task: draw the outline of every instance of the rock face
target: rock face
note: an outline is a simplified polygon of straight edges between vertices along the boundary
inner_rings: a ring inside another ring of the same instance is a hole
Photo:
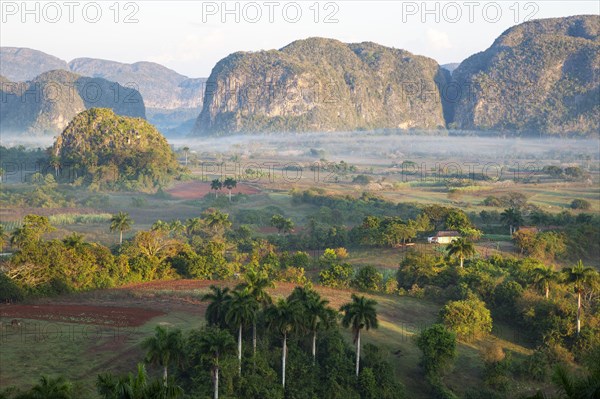
[[[54,134],[63,130],[75,115],[87,109],[94,107],[100,107],[109,108],[119,115],[145,118],[145,111],[144,102],[139,92],[100,78],[83,77],[63,70],[45,72],[29,82],[16,82],[2,81],[0,85],[0,93],[2,105],[0,109],[0,129],[6,133],[18,133],[27,132],[41,134]]]
[[[486,51],[474,55],[462,62],[452,75],[454,81],[461,89],[458,99],[448,112],[450,126],[458,129],[512,131],[532,133],[565,134],[597,134],[600,129],[600,83],[599,79],[600,63],[600,16],[575,16],[563,18],[530,21],[506,30]]]
[[[449,75],[434,60],[401,50],[385,47],[372,43],[346,44],[330,39],[312,38],[294,42],[280,50],[234,53],[218,62],[207,82],[203,108],[194,128],[194,134],[201,135],[272,131],[331,131],[387,128],[398,129],[436,129],[445,127],[441,97],[436,84],[445,85]]]
[[[68,66],[66,62],[54,56],[39,51],[26,48],[4,47],[0,47],[0,74],[11,81],[20,82],[31,80],[45,72],[53,70],[69,70]]]

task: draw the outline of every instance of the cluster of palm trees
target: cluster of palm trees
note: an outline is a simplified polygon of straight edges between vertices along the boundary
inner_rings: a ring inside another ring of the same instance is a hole
[[[237,330],[237,345],[238,373],[242,374],[242,348],[244,328],[252,325],[253,355],[256,355],[257,323],[259,319],[263,321],[265,326],[281,338],[282,346],[281,371],[281,384],[285,389],[286,379],[287,345],[290,334],[310,335],[313,364],[317,359],[317,336],[319,331],[329,328],[336,324],[338,312],[329,306],[329,302],[312,289],[303,287],[296,287],[288,297],[273,301],[266,290],[273,285],[264,273],[249,271],[244,282],[233,289],[210,286],[211,292],[203,296],[203,300],[210,301],[205,316],[208,324],[214,328],[202,337],[201,345],[207,352],[212,354],[212,371],[214,387],[214,398],[218,399],[219,357],[231,350],[235,344],[227,329]],[[377,328],[376,301],[362,297],[353,294],[351,302],[342,306],[340,310],[343,314],[342,325],[352,329],[357,350],[356,365],[357,377],[359,372],[360,352],[360,334],[363,329]]]
[[[211,181],[211,190],[215,190],[215,198],[218,198],[218,191],[222,189],[222,188],[226,188],[228,191],[228,195],[230,203],[231,201],[231,190],[237,186],[237,182],[234,178],[230,177],[226,177],[222,182],[220,179],[215,179]]]

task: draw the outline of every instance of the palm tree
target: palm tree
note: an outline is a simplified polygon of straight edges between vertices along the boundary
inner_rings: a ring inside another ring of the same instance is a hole
[[[281,334],[283,338],[282,355],[282,385],[285,389],[286,360],[287,356],[287,342],[288,334],[298,327],[301,321],[302,314],[297,301],[280,299],[277,303],[266,309],[265,316],[269,327],[275,330]]]
[[[501,213],[501,219],[505,224],[509,226],[510,235],[512,236],[517,229],[520,224],[523,223],[523,218],[522,214],[520,210],[516,208],[508,208]]]
[[[210,285],[211,292],[202,296],[201,301],[210,301],[205,313],[206,320],[209,326],[217,326],[220,328],[226,328],[226,323],[225,319],[227,312],[228,305],[231,297],[229,293],[229,287],[221,288],[214,285]]]
[[[463,237],[459,237],[447,245],[446,249],[449,256],[454,256],[459,258],[460,262],[460,267],[463,268],[464,264],[464,260],[466,257],[470,257],[476,254],[476,251],[473,243],[467,239]]]
[[[163,367],[163,384],[167,387],[168,371],[168,367],[170,363],[179,361],[183,354],[182,342],[183,342],[181,331],[178,329],[170,331],[161,326],[157,326],[155,329],[155,336],[146,338],[142,343],[142,347],[147,351],[146,360],[148,362]]]
[[[166,387],[160,379],[154,379],[149,382],[147,372],[143,363],[138,363],[137,368],[137,373],[134,375],[130,373],[124,376],[115,376],[110,372],[99,374],[96,381],[96,389],[100,396],[106,399],[145,399],[149,398],[176,399],[184,395],[183,389],[175,384],[170,377],[170,383]]]
[[[378,327],[378,323],[376,307],[377,303],[375,300],[368,299],[364,296],[359,297],[355,294],[352,294],[352,302],[344,304],[340,309],[344,314],[342,320],[342,325],[346,328],[350,327],[354,335],[354,341],[356,345],[356,376],[358,377],[359,373],[360,351],[360,345],[361,331],[364,327],[368,331],[369,329]]]
[[[172,221],[169,224],[169,229],[173,235],[173,236],[177,237],[181,235],[186,231],[186,227],[185,226],[180,220],[177,219]]]
[[[218,198],[218,191],[216,190],[221,190],[223,186],[222,182],[218,179],[215,179],[211,181],[211,190],[215,190],[215,198]]]
[[[204,353],[210,356],[212,372],[214,384],[214,393],[213,398],[218,399],[220,362],[219,364],[220,356],[232,351],[235,346],[235,342],[229,331],[211,328],[206,330],[205,334],[202,335],[199,342],[200,350]]]
[[[202,220],[199,218],[191,218],[186,221],[185,227],[186,229],[186,234],[190,237],[200,231],[202,227]]]
[[[322,328],[327,328],[334,324],[337,314],[335,310],[327,306],[329,301],[322,298],[316,291],[302,287],[296,287],[290,296],[291,299],[296,300],[303,306],[303,319],[307,328],[312,334],[312,347],[313,365],[316,361],[316,343],[318,330]]]
[[[258,303],[262,306],[263,310],[272,303],[272,299],[265,289],[269,288],[273,288],[274,286],[273,282],[268,278],[268,274],[265,272],[260,272],[250,268],[244,275],[245,282],[235,287],[238,289],[248,289],[256,301]],[[257,333],[256,318],[253,321],[253,329],[252,333],[253,339],[253,354],[256,355],[257,337]]]
[[[122,211],[117,214],[112,216],[110,222],[111,220],[110,230],[111,232],[118,231],[120,232],[119,244],[122,245],[123,236],[123,232],[129,230],[133,224],[133,221],[127,213]]]
[[[190,148],[186,146],[182,148],[184,149],[183,150],[185,158],[185,166],[187,166],[188,162],[188,155]]]
[[[245,289],[233,291],[228,302],[228,309],[226,315],[226,322],[238,328],[238,371],[241,376],[242,352],[242,336],[244,323],[245,324],[249,322],[255,323],[258,310],[258,303],[254,298],[249,290]]]
[[[30,390],[30,394],[25,396],[32,399],[70,399],[72,396],[72,384],[67,381],[64,377],[51,378],[47,376],[42,376],[37,384]]]
[[[63,244],[67,247],[75,249],[77,249],[84,245],[85,243],[83,235],[73,232],[73,233],[63,239]]]
[[[229,215],[218,210],[213,210],[205,215],[204,220],[206,224],[214,234],[221,233],[226,229],[230,227],[232,223],[229,219]]]
[[[535,285],[544,290],[545,294],[545,298],[548,299],[550,290],[550,283],[558,281],[558,275],[551,267],[541,266],[537,267],[531,271],[533,281]]]
[[[60,157],[59,157],[55,155],[51,155],[49,158],[49,165],[53,167],[55,172],[55,177],[58,178],[60,169],[61,163]]]
[[[237,186],[237,181],[234,179],[230,177],[229,177],[225,179],[223,183],[223,186],[227,188],[228,190],[229,201],[231,202],[231,190]]]
[[[576,266],[563,269],[564,274],[567,282],[573,285],[574,290],[577,295],[577,334],[580,335],[581,319],[581,295],[587,288],[589,286],[598,281],[598,272],[590,267],[585,267],[580,259]]]

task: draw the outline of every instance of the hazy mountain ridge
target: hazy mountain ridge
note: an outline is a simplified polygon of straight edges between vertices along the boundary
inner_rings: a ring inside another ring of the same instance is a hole
[[[144,102],[139,92],[101,78],[93,78],[85,77],[63,70],[57,70],[44,73],[27,82],[17,82],[3,81],[0,90],[2,98],[2,107],[0,107],[0,127],[4,133],[16,132],[47,133],[52,134],[62,131],[77,114],[89,108],[98,107],[109,108],[119,115],[145,118],[145,111]]]
[[[150,62],[140,62],[128,64],[105,60],[88,58],[76,58],[69,63],[69,67],[72,71],[85,76],[99,77],[132,87],[136,87],[142,93],[147,107],[168,110],[172,110],[180,108],[200,108],[202,104],[205,78],[191,79],[159,64]]]
[[[2,46],[0,49],[0,75],[4,76],[7,80],[15,82],[22,82],[32,80],[43,73],[53,70],[69,70],[68,64],[64,61],[56,57],[37,50],[27,48],[7,47]]]
[[[600,62],[600,16],[576,16],[572,17],[530,21],[511,28],[498,37],[490,48],[463,61],[453,73],[453,81],[465,90],[450,113],[449,126],[459,129],[535,132],[546,132],[550,134],[597,134],[600,129],[600,84],[599,80]]]
[[[208,79],[203,108],[194,128],[194,134],[222,134],[242,132],[277,131],[316,131],[365,130],[379,128],[413,128],[436,129],[445,127],[441,98],[435,84],[445,85],[449,75],[432,59],[372,43],[346,44],[333,39],[311,38],[294,42],[279,50],[234,53],[218,62]]]

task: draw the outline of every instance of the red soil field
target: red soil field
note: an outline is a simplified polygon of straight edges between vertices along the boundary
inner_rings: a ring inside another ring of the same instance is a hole
[[[131,327],[144,325],[148,320],[166,313],[160,311],[137,308],[81,305],[2,305],[0,308],[0,317],[12,319],[33,319],[72,323],[85,324]]]
[[[190,200],[202,198],[208,194],[214,195],[214,191],[212,191],[208,182],[193,181],[180,184],[166,191],[176,198]],[[238,194],[238,193],[250,195],[259,193],[259,190],[251,186],[241,183],[239,183],[232,191],[232,195]],[[217,194],[220,196],[228,196],[228,190],[224,188]]]

